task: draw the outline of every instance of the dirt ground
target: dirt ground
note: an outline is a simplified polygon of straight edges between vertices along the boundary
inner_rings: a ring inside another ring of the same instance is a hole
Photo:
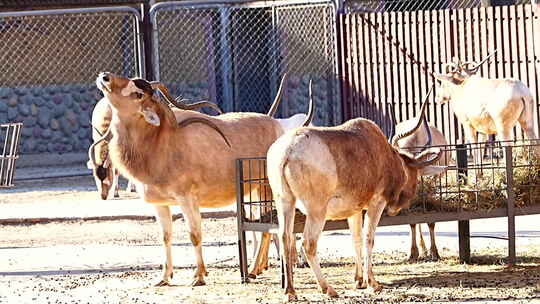
[[[163,258],[158,225],[153,220],[80,221],[65,221],[39,224],[5,225],[0,228],[0,303],[279,303],[283,300],[278,263],[274,252],[269,270],[249,284],[241,284],[238,266],[236,240],[236,218],[203,219],[203,252],[208,268],[207,286],[189,287],[194,269],[194,254],[182,219],[175,220],[173,246],[174,278],[170,287],[154,287],[161,275],[160,264]],[[352,256],[339,250],[351,244],[345,232],[341,235],[326,233],[319,243],[323,273],[340,295],[340,299],[332,300],[321,294],[309,268],[296,268],[295,283],[300,302],[361,303],[444,302],[484,300],[504,300],[519,303],[529,303],[540,295],[540,246],[533,244],[518,247],[519,266],[507,267],[504,263],[505,248],[489,247],[473,251],[473,264],[459,264],[456,251],[443,248],[441,252],[443,259],[437,262],[426,260],[416,263],[407,263],[407,247],[393,250],[377,250],[377,237],[374,258],[374,274],[385,287],[380,293],[370,294],[363,290],[354,290],[353,274],[354,268]],[[68,181],[46,181],[18,186],[16,190],[1,193],[0,209],[20,203],[55,201],[65,204],[95,199],[91,179],[75,178]],[[121,193],[128,198],[135,199],[136,194]]]

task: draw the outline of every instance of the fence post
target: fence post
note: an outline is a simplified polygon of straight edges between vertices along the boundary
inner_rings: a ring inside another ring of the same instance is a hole
[[[506,172],[507,186],[507,209],[508,231],[507,230],[508,238],[508,265],[514,265],[516,261],[515,240],[515,194],[514,190],[513,169],[513,146],[504,146],[505,152]]]
[[[458,144],[457,143],[456,148],[458,171],[458,182],[461,182],[465,184],[467,183],[467,171],[468,163],[467,146],[464,144]]]
[[[141,32],[142,36],[142,54],[138,55],[142,57],[142,62],[140,74],[140,78],[141,77],[148,80],[156,80],[155,78],[153,66],[153,47],[152,34],[153,28],[152,23],[150,19],[150,6],[148,2],[146,2],[140,5],[142,20]]]
[[[237,224],[238,238],[239,258],[239,262],[241,278],[241,283],[247,283],[249,282],[247,266],[247,245],[245,233],[243,223],[245,217],[244,213],[243,204],[244,195],[243,174],[243,164],[241,159],[236,159],[236,183],[237,205]]]
[[[460,262],[469,263],[470,263],[470,228],[469,221],[467,220],[461,220],[463,221],[458,221],[458,225],[459,247],[459,256]]]
[[[468,220],[458,221],[459,252],[459,256],[460,262],[470,263],[470,224]],[[466,184],[468,179],[467,176],[468,159],[467,154],[467,145],[463,144],[457,144],[456,149],[458,169],[458,182]]]
[[[238,105],[235,105],[233,97],[232,74],[233,71],[231,42],[228,35],[230,28],[230,9],[226,7],[222,8],[219,8],[219,18],[220,22],[219,29],[219,37],[221,54],[222,58],[220,70],[221,72],[222,92],[222,109],[226,112],[232,112],[237,110]]]

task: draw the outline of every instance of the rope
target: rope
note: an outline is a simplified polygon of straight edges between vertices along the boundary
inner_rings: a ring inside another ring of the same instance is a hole
[[[382,30],[375,24],[374,24],[368,19],[363,16],[363,14],[358,14],[362,20],[363,20],[371,27],[398,49],[415,64],[419,66],[425,73],[429,75],[433,78],[435,78],[435,75],[424,65],[414,58],[414,56],[408,52],[405,48],[401,46],[399,42],[392,37],[391,35],[386,33],[386,30],[382,29]]]

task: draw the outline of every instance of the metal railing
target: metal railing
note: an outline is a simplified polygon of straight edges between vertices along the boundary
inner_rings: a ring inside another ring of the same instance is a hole
[[[392,217],[383,215],[378,226],[413,224],[447,221],[460,221],[460,257],[466,261],[470,258],[470,247],[462,244],[469,244],[468,221],[472,219],[500,217],[508,217],[509,264],[515,262],[515,215],[540,214],[540,144],[534,141],[503,142],[438,146],[444,153],[440,164],[447,165],[449,170],[437,177],[423,177],[418,181],[417,193],[409,208],[401,211],[399,215]],[[237,206],[240,261],[242,280],[247,282],[247,261],[245,231],[255,231],[277,233],[278,225],[277,214],[266,174],[266,158],[246,158],[237,160]],[[325,230],[335,230],[348,229],[347,221],[326,221]],[[306,217],[297,210],[294,227],[295,233],[302,233]]]
[[[15,169],[15,162],[19,156],[19,141],[22,127],[22,123],[12,123],[8,124],[0,124],[0,142],[3,142],[2,151],[0,155],[0,188],[11,187],[13,186],[13,181]]]

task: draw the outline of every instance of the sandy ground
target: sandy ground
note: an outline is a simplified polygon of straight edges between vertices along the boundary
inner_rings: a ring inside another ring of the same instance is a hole
[[[158,225],[152,220],[131,220],[91,221],[81,220],[19,225],[5,225],[0,227],[0,303],[252,303],[280,303],[282,299],[278,262],[273,247],[271,251],[271,268],[249,284],[241,284],[238,268],[236,218],[203,219],[203,252],[209,273],[206,287],[189,287],[194,267],[194,255],[183,219],[176,220],[174,225],[173,254],[175,270],[172,287],[153,287],[160,277],[163,256]],[[425,259],[417,263],[407,263],[409,240],[406,226],[382,227],[377,230],[374,260],[376,278],[386,287],[377,295],[353,289],[353,251],[348,231],[325,232],[318,245],[324,274],[342,297],[331,301],[319,292],[309,267],[295,269],[295,283],[301,302],[369,303],[484,301],[489,300],[529,303],[540,295],[540,233],[537,227],[540,216],[518,217],[518,245],[519,265],[511,268],[505,266],[506,242],[494,239],[472,239],[473,265],[460,264],[457,259],[456,223],[441,223],[437,229],[439,250],[443,258],[439,263]],[[40,209],[64,210],[76,204],[82,209],[99,203],[90,177],[18,183],[17,188],[0,192],[0,219],[3,211],[9,211],[12,215],[32,209],[38,214],[54,212]],[[471,221],[472,233],[505,236],[505,219]],[[122,200],[107,201],[108,204],[123,203],[142,204],[135,194],[121,192]],[[144,213],[152,214],[151,207],[145,209]]]

